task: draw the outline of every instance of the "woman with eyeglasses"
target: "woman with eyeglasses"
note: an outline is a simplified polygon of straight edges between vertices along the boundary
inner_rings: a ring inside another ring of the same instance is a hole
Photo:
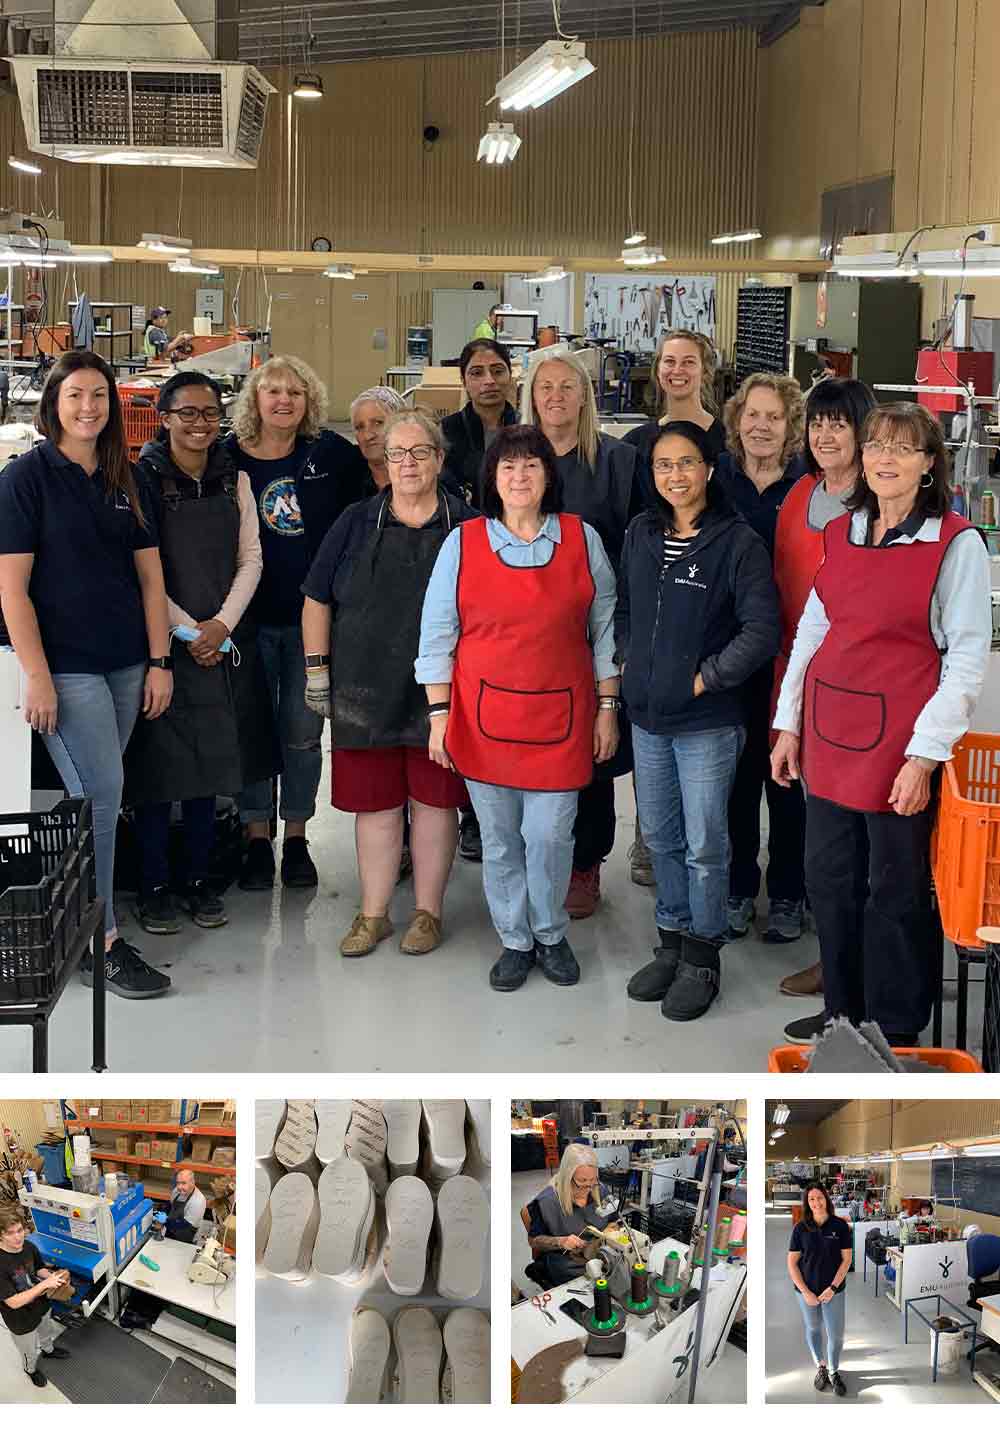
[[[787,1025],[789,1041],[815,1040],[830,1017],[875,1021],[893,1046],[913,1046],[930,1019],[936,974],[932,940],[930,850],[939,767],[966,731],[985,676],[992,636],[990,561],[984,543],[972,525],[951,510],[948,454],[939,422],[921,405],[897,402],[869,412],[861,432],[862,469],[843,516],[826,525],[823,562],[805,604],[778,700],[771,774],[784,787],[801,777],[807,794],[806,886],[819,938],[825,1012]]]
[[[439,484],[445,448],[438,422],[421,412],[406,408],[390,416],[383,430],[389,482],[385,490],[345,511],[326,537],[304,583],[303,636],[306,661],[305,701],[313,713],[332,718],[332,803],[339,810],[354,814],[360,889],[359,911],[339,946],[344,958],[364,958],[394,931],[388,910],[399,875],[405,808],[409,806],[415,909],[399,947],[404,954],[426,955],[441,943],[443,898],[457,843],[458,809],[467,799],[462,779],[432,762],[427,753],[430,722],[426,698],[414,675],[424,594],[438,554],[449,533],[475,512]]]
[[[580,1143],[572,1143],[565,1148],[557,1171],[550,1181],[526,1207],[529,1245],[534,1259],[543,1267],[548,1286],[556,1286],[583,1275],[587,1248],[594,1239],[593,1233],[585,1233],[588,1227],[603,1231],[615,1214],[610,1206],[608,1190],[600,1183],[597,1155],[594,1148]]]
[[[631,719],[639,822],[655,873],[657,942],[653,960],[632,976],[627,992],[635,1001],[660,1001],[662,1016],[673,1021],[692,1021],[707,1012],[720,989],[720,949],[726,940],[730,851],[727,806],[745,735],[743,690],[750,677],[776,654],[779,635],[778,607],[767,550],[761,537],[734,511],[714,478],[712,445],[701,425],[684,421],[665,424],[650,456],[656,493],[647,512],[630,523],[622,557],[615,624],[616,651],[622,666],[622,695]]]
[[[143,448],[136,471],[149,487],[155,508],[173,638],[174,700],[162,720],[138,729],[125,755],[125,801],[134,811],[140,858],[139,923],[151,935],[178,933],[177,903],[203,929],[226,924],[225,904],[208,882],[218,795],[237,797],[248,783],[271,780],[281,765],[254,629],[246,614],[260,578],[262,563],[256,507],[247,474],[238,472],[230,449],[219,441],[221,390],[215,379],[189,370],[171,377],[159,391],[160,434]],[[176,892],[169,879],[168,844],[171,804],[182,803],[185,866]]]

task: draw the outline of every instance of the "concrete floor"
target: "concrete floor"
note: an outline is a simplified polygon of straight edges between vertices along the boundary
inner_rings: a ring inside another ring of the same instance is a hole
[[[816,1368],[806,1346],[799,1305],[787,1273],[786,1260],[792,1225],[790,1216],[768,1214],[766,1222],[765,1262],[766,1358],[766,1400],[770,1403],[805,1403],[846,1408],[850,1403],[911,1405],[938,1404],[971,1404],[991,1406],[991,1397],[974,1383],[964,1362],[959,1373],[932,1380],[929,1331],[919,1323],[911,1322],[910,1343],[903,1345],[903,1315],[880,1293],[876,1299],[872,1279],[866,1285],[858,1272],[848,1277],[845,1349],[841,1369],[849,1393],[839,1400],[832,1392],[817,1393],[812,1386]]]
[[[629,778],[617,781],[619,815],[615,849],[602,871],[603,901],[594,919],[573,923],[570,937],[583,968],[577,989],[557,989],[536,972],[517,994],[496,994],[486,980],[499,947],[483,900],[480,867],[457,859],[446,901],[446,942],[425,958],[404,957],[392,938],[364,960],[344,961],[336,949],[356,910],[358,892],[352,818],[329,807],[325,774],[318,813],[309,830],[320,878],[319,891],[246,894],[233,887],[227,895],[230,925],[213,933],[188,926],[178,936],[154,938],[140,931],[124,901],[118,910],[124,933],[174,979],[171,995],[145,1004],[108,997],[108,1064],[111,1071],[523,1071],[765,1071],[769,1049],[783,1043],[784,1022],[817,1011],[815,1000],[781,998],[776,989],[782,976],[817,959],[814,933],[789,946],[770,947],[753,937],[727,945],[722,954],[722,994],[705,1017],[689,1024],[667,1023],[656,1004],[637,1004],[626,997],[627,978],[648,959],[655,934],[653,893],[629,882],[627,853],[634,837],[634,798]],[[50,1069],[58,1072],[90,1067],[90,992],[74,982],[64,995],[50,1024]],[[0,1028],[0,1069],[31,1071],[29,1028]],[[399,888],[391,910],[398,929],[404,928],[412,911],[412,885]],[[982,985],[972,987],[969,1026],[975,1044],[982,1030]],[[945,1042],[954,1035],[954,1003],[945,1011]]]
[[[513,1284],[529,1296],[542,1289],[523,1275],[525,1267],[532,1258],[520,1212],[521,1208],[547,1185],[551,1178],[550,1171],[543,1170],[536,1172],[511,1172],[511,1276]],[[721,1355],[710,1369],[698,1375],[697,1404],[742,1404],[746,1402],[746,1354],[727,1341]]]

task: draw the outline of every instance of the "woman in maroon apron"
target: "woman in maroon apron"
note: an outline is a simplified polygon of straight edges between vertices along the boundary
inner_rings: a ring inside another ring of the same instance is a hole
[[[820,1016],[791,1023],[784,1030],[791,1041],[811,1041],[832,1015],[875,1020],[893,1046],[914,1046],[930,1017],[934,986],[929,858],[935,771],[966,730],[985,674],[992,634],[989,556],[975,528],[950,510],[949,464],[940,425],[924,407],[903,402],[872,411],[862,428],[862,472],[845,516],[828,524],[824,534],[825,555],[800,621],[778,701],[771,772],[782,786],[802,776],[807,794],[806,885],[819,936],[826,1009]]]
[[[416,677],[427,686],[431,727],[429,757],[465,778],[482,832],[484,885],[492,919],[504,949],[489,976],[495,990],[511,991],[523,985],[537,958],[544,976],[561,986],[578,982],[580,969],[565,937],[569,920],[565,905],[573,858],[573,830],[579,792],[591,782],[594,764],[609,759],[617,748],[618,669],[613,657],[614,574],[596,531],[575,515],[561,513],[561,487],[554,451],[545,436],[529,425],[505,427],[489,449],[483,474],[483,517],[464,525],[443,543],[425,598]]]

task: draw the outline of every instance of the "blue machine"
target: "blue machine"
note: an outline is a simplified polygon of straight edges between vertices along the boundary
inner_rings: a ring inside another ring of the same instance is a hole
[[[47,1267],[68,1269],[78,1291],[74,1301],[87,1316],[107,1294],[112,1315],[116,1315],[118,1307],[115,1277],[132,1259],[147,1239],[152,1221],[153,1206],[140,1183],[124,1195],[110,1201],[102,1196],[39,1185],[29,1195],[27,1201],[36,1229],[30,1238]],[[103,1277],[105,1284],[92,1302],[93,1288]]]

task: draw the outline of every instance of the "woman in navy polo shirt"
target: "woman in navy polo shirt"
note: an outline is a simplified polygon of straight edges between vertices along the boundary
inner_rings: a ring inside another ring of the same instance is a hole
[[[106,983],[110,990],[130,999],[159,996],[169,988],[171,980],[144,963],[138,950],[118,935],[113,904],[114,846],[123,782],[122,754],[141,708],[148,721],[160,717],[172,698],[167,605],[155,523],[129,465],[119,401],[112,371],[101,357],[85,350],[63,354],[48,375],[35,421],[46,442],[9,464],[0,477],[0,601],[5,621],[26,680],[24,705],[27,722],[41,735],[71,797],[90,797],[93,806],[97,891],[106,904]],[[92,975],[85,963],[82,981],[91,986]]]
[[[845,1284],[852,1260],[852,1235],[848,1223],[835,1215],[829,1194],[821,1184],[811,1183],[804,1191],[806,1214],[793,1228],[787,1262],[789,1275],[797,1291],[805,1327],[807,1345],[817,1367],[814,1385],[817,1392],[833,1388],[838,1397],[848,1394],[839,1367],[844,1341],[845,1317]]]

